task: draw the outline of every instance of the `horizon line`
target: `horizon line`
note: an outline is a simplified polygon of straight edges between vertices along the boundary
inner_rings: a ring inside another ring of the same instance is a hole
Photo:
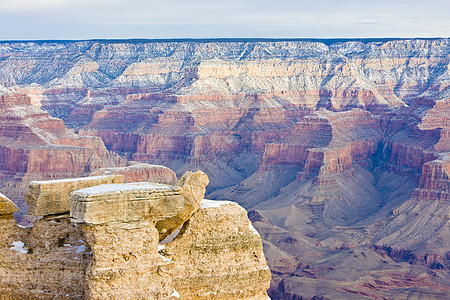
[[[332,44],[342,42],[356,41],[365,43],[376,42],[383,42],[401,40],[430,40],[449,39],[449,37],[390,37],[382,38],[378,37],[370,38],[350,38],[340,37],[338,38],[153,38],[126,38],[120,39],[115,38],[107,39],[109,38],[81,39],[39,39],[7,40],[0,40],[0,44],[11,43],[34,43],[38,44],[51,43],[65,43],[88,42],[130,43],[141,43],[186,42],[198,42],[202,43],[219,42],[272,42],[289,41],[322,42],[326,44]]]

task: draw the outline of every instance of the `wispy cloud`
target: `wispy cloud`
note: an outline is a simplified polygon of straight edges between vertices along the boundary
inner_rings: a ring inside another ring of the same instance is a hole
[[[0,3],[0,11],[16,11],[16,12],[20,11],[43,10],[49,9],[60,8],[70,6],[73,1],[67,0],[2,0]],[[83,2],[83,0],[80,1]]]
[[[375,1],[355,0],[319,0],[315,1],[297,0],[234,0],[222,1],[200,0],[0,0],[0,27],[9,29],[0,31],[0,39],[23,38],[37,39],[58,37],[67,39],[74,38],[145,37],[149,38],[162,37],[231,37],[244,36],[263,37],[336,37],[427,36],[450,36],[450,21],[446,13],[450,10],[450,3],[446,0],[379,0]]]

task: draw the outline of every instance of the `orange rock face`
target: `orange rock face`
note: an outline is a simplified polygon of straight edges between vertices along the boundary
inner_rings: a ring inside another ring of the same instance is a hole
[[[67,129],[61,119],[50,117],[48,113],[31,105],[29,96],[21,94],[9,94],[1,96],[0,107],[1,114],[0,119],[0,172],[3,178],[2,184],[15,201],[23,199],[22,193],[25,185],[28,181],[37,179],[64,178],[85,175],[96,169],[121,163],[121,159],[115,154],[110,153],[105,147],[100,138],[77,135]],[[19,203],[22,209],[24,209],[23,203]]]
[[[269,265],[275,271],[271,291],[275,298],[348,298],[358,296],[369,298],[438,297],[449,274],[435,270],[449,270],[448,245],[450,123],[449,118],[449,39],[412,39],[408,40],[340,41],[194,41],[152,42],[140,41],[9,44],[0,44],[0,109],[5,112],[0,117],[0,179],[6,178],[2,191],[12,193],[10,178],[27,180],[36,177],[80,176],[92,172],[118,172],[131,180],[146,181],[151,175],[167,181],[172,176],[165,171],[135,168],[95,170],[118,163],[109,150],[136,162],[167,165],[180,175],[188,170],[201,169],[209,174],[208,198],[235,200],[260,217],[258,228],[263,234]],[[421,287],[413,291],[407,280],[415,281]],[[67,130],[65,125],[81,134],[96,138],[81,137]],[[349,289],[345,283],[357,281],[356,289]],[[430,277],[420,275],[422,268],[428,268]]]

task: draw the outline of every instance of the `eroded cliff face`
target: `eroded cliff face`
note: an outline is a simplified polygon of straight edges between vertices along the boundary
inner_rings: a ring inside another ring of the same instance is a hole
[[[102,181],[95,177],[51,181],[34,182],[30,189],[47,190],[47,196],[30,198],[29,203],[34,202],[34,212],[44,216],[27,229],[19,227],[12,216],[14,205],[4,196],[1,203],[9,204],[9,210],[3,209],[0,221],[0,280],[0,299],[225,299],[266,299],[271,276],[263,252],[261,238],[247,217],[247,212],[237,204],[227,201],[203,200],[207,178],[204,172],[186,173],[175,186],[145,183],[116,184],[104,176]],[[55,202],[52,192],[65,195],[57,200],[68,204],[57,207],[71,207],[68,211],[55,212],[51,204]],[[176,228],[180,229],[165,240]],[[74,191],[74,185],[82,189]]]
[[[114,153],[109,152],[100,138],[91,136],[82,136],[74,133],[66,128],[62,120],[52,117],[46,112],[32,105],[30,97],[24,94],[12,93],[0,95],[0,175],[2,179],[0,185],[2,190],[17,203],[22,213],[26,212],[26,206],[23,200],[23,192],[28,182],[32,180],[83,176],[88,174],[92,171],[100,168],[124,164],[124,160]]]
[[[208,198],[235,200],[251,211],[250,215],[264,240],[264,248],[273,276],[270,292],[276,299],[309,298],[396,298],[407,297],[444,298],[448,292],[449,244],[449,177],[448,158],[450,149],[449,108],[449,61],[450,45],[448,39],[349,42],[265,41],[107,42],[85,41],[70,43],[4,43],[0,45],[0,80],[5,101],[21,108],[25,100],[8,95],[12,93],[28,95],[27,106],[40,107],[79,133],[100,137],[108,149],[134,161],[165,164],[179,173],[200,168],[210,175]],[[121,169],[93,171],[102,165],[85,159],[89,154],[74,154],[94,175],[123,174],[126,182],[157,174],[165,185],[172,175],[164,171],[128,166]],[[6,149],[2,176],[11,176],[10,169],[23,169],[26,149]],[[33,156],[30,170],[58,170],[65,159],[57,159],[54,164],[40,164],[41,152]],[[14,132],[18,144],[37,135],[10,125],[4,132],[5,137]],[[53,118],[42,130],[52,132],[64,124]],[[63,145],[74,145],[70,139],[59,139]],[[144,223],[132,230],[147,230]],[[101,146],[88,146],[101,154]],[[243,282],[252,276],[248,274],[242,277]]]
[[[26,43],[2,43],[2,75],[0,81],[6,86],[29,95],[33,104],[40,106],[69,125],[91,135],[100,136],[111,150],[128,153],[134,160],[163,162],[183,172],[181,165],[173,163],[178,160],[211,169],[211,174],[219,172],[215,166],[218,156],[223,163],[221,181],[217,183],[213,175],[211,187],[215,188],[237,183],[242,179],[234,170],[246,160],[232,156],[261,155],[266,144],[283,139],[300,118],[319,108],[334,110],[347,110],[358,107],[375,112],[381,112],[411,104],[417,96],[425,94],[439,94],[441,99],[447,94],[448,58],[449,44],[447,39],[430,40],[406,40],[364,43],[359,42],[327,43],[302,41],[256,42],[164,42],[110,43],[105,42],[47,43],[40,44]],[[239,171],[256,169],[257,162]],[[50,67],[55,60],[59,66],[56,70]],[[16,61],[21,61],[21,69],[15,66]],[[34,55],[26,55],[27,51],[33,51]]]

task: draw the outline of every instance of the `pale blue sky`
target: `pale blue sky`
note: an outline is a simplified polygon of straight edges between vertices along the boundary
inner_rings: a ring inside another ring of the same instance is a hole
[[[450,37],[450,0],[310,0],[306,1],[282,0],[273,1],[257,0],[232,0],[224,1],[202,0],[19,0],[0,0],[0,40],[48,39],[167,38],[217,38],[228,37],[285,38],[388,37]]]

